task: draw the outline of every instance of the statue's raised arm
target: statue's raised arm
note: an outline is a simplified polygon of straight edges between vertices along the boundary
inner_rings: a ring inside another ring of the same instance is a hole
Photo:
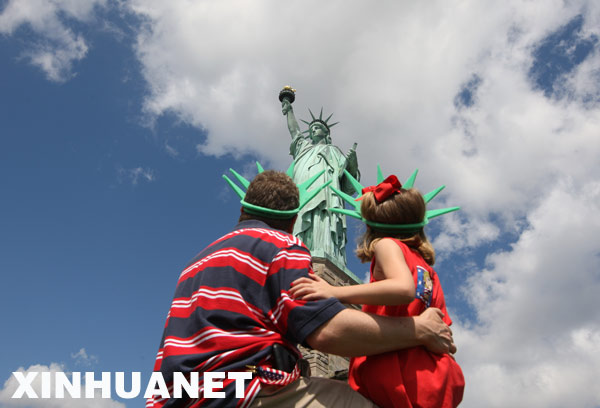
[[[307,180],[324,170],[326,171],[320,176],[321,182],[332,181],[331,186],[351,194],[355,192],[343,173],[345,169],[356,178],[360,178],[356,153],[356,142],[346,156],[337,146],[331,144],[330,129],[338,123],[329,123],[332,115],[324,119],[322,108],[317,118],[310,110],[311,122],[300,120],[309,126],[303,133],[300,128],[291,105],[295,100],[295,90],[288,85],[280,91],[279,98],[282,105],[282,114],[286,116],[288,128],[292,139],[290,146],[290,152],[295,162],[294,170],[292,178],[298,184]],[[346,224],[345,217],[341,214],[329,212],[327,208],[343,208],[344,205],[340,198],[329,189],[322,191],[301,210],[294,228],[294,235],[298,236],[308,247],[314,256],[329,259],[342,268],[346,266],[346,256],[345,252],[346,238]]]
[[[289,131],[292,138],[293,139],[301,136],[301,132],[293,111],[292,104],[295,99],[295,90],[289,86],[285,86],[281,91],[279,97],[282,104],[282,114],[287,117],[287,122]]]

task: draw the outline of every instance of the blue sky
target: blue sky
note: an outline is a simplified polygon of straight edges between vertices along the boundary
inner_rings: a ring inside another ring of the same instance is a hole
[[[282,170],[289,164],[289,137],[276,95],[286,83],[298,89],[294,110],[303,119],[322,106],[341,123],[332,130],[333,141],[345,151],[356,141],[364,185],[374,181],[376,164],[404,179],[417,167],[420,171],[416,186],[428,191],[441,184],[448,185],[437,205],[460,205],[463,211],[433,221],[429,233],[438,252],[438,269],[445,289],[467,385],[464,406],[599,407],[600,395],[590,380],[600,369],[600,313],[592,307],[600,284],[600,207],[600,62],[599,45],[600,9],[592,2],[446,2],[413,5],[388,2],[351,4],[259,1],[251,6],[241,1],[199,2],[144,0],[35,1],[0,0],[0,300],[5,317],[0,363],[0,407],[11,407],[11,371],[60,368],[65,371],[150,371],[179,271],[197,252],[236,223],[239,205],[220,177],[231,166],[252,177],[254,160]],[[98,401],[99,406],[139,406],[141,402]],[[368,268],[349,256],[351,269],[361,277]],[[52,400],[32,402],[32,407],[54,407]],[[358,224],[350,223],[350,241],[356,239]],[[322,11],[307,18],[312,6]]]

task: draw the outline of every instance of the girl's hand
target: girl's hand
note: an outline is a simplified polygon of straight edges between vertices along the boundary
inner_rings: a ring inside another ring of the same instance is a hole
[[[328,299],[326,298],[335,297],[335,287],[330,285],[320,277],[315,274],[310,274],[308,278],[300,278],[292,282],[289,292],[292,297],[296,299],[307,300]]]

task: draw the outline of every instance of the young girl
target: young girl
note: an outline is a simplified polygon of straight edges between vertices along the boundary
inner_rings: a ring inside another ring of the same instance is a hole
[[[443,319],[449,326],[452,322],[448,316],[441,286],[436,273],[431,266],[435,263],[435,252],[425,235],[423,227],[428,221],[424,197],[414,188],[404,189],[395,176],[391,176],[378,185],[365,188],[362,196],[361,215],[367,226],[356,252],[362,262],[371,261],[370,283],[343,287],[332,286],[314,274],[311,279],[301,278],[294,282],[290,291],[292,296],[306,300],[334,297],[345,303],[363,304],[363,311],[388,316],[417,316],[428,307],[437,307],[445,314]],[[446,354],[440,355],[429,352],[422,346],[383,354],[350,359],[349,382],[352,387],[381,407],[415,407],[446,408],[455,407],[461,402],[464,388],[464,380],[461,369],[452,356]]]

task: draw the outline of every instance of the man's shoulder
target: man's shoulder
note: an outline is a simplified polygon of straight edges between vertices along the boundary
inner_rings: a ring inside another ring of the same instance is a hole
[[[242,236],[251,239],[260,240],[272,245],[277,249],[281,249],[293,247],[299,247],[308,250],[302,241],[297,237],[287,232],[273,228],[261,221],[255,220],[247,220],[239,223],[234,231],[228,235],[232,237],[236,235]]]

